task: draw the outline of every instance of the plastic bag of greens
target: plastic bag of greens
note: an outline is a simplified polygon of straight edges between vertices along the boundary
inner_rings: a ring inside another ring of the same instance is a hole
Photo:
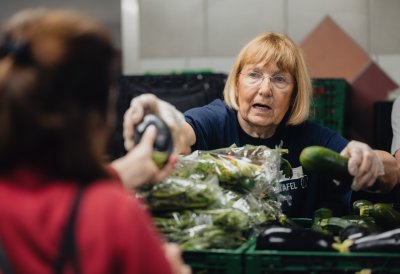
[[[196,226],[196,214],[192,211],[185,211],[183,212],[169,212],[164,214],[160,214],[156,216],[153,216],[153,220],[160,232],[166,235],[173,233],[177,233],[183,230],[187,229],[191,227]]]
[[[146,201],[152,212],[164,212],[183,211],[189,209],[213,208],[221,201],[222,191],[218,184],[218,179],[214,176],[209,176],[201,180],[193,180],[193,179],[174,177],[169,177],[161,183],[153,185],[153,187],[148,190],[140,192],[142,196]]]
[[[249,222],[252,229],[252,234],[257,233],[261,229],[269,224],[278,222],[282,213],[280,202],[270,199],[265,199],[260,197],[256,197],[253,193],[249,193],[242,195],[229,190],[223,190],[224,197],[225,207],[230,208],[234,208],[241,211],[249,218]]]
[[[182,250],[197,249],[209,249],[213,248],[218,249],[235,249],[247,241],[240,231],[232,231],[228,233],[222,227],[214,225],[203,224],[172,234],[168,235],[167,239],[171,241],[179,244]]]
[[[248,145],[243,147],[230,146],[230,147],[207,151],[196,151],[189,155],[182,157],[178,162],[174,170],[173,175],[179,177],[194,179],[202,179],[211,174],[217,175],[221,187],[231,189],[238,192],[251,192],[258,196],[269,196],[274,199],[278,200],[282,198],[277,190],[278,183],[282,176],[282,172],[280,170],[282,149],[271,149],[265,146],[254,146]]]
[[[174,212],[154,217],[155,224],[164,235],[174,233],[200,225],[215,225],[227,231],[241,231],[246,234],[251,228],[249,217],[242,211],[234,208],[219,208],[215,209],[198,210],[179,212]]]
[[[250,220],[248,216],[243,212],[237,209],[233,208],[218,208],[220,209],[198,210],[195,211],[196,216],[195,217],[195,222],[197,225],[204,224],[209,224],[218,226],[223,228],[227,231],[248,231],[250,228]]]

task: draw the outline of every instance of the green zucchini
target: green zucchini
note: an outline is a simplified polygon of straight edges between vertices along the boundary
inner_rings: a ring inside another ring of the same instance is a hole
[[[375,232],[380,231],[380,229],[377,225],[374,218],[370,216],[350,215],[344,215],[346,216],[342,216],[341,218],[349,221],[353,223],[352,224],[360,226],[367,228],[370,232]]]
[[[371,212],[372,217],[376,220],[377,224],[381,226],[384,230],[389,230],[397,228],[400,228],[400,213],[394,209],[391,205],[382,203],[377,203],[373,205],[373,208]]]
[[[322,229],[330,231],[333,235],[339,235],[340,231],[347,227],[348,226],[352,225],[354,223],[350,220],[348,220],[338,217],[329,217],[331,218],[323,219],[319,220],[318,224]]]
[[[367,200],[357,200],[353,202],[353,212],[358,215],[365,215],[365,214],[362,214],[366,212],[362,212],[361,209],[362,207],[363,209],[364,210],[374,205],[369,201]],[[369,215],[370,214],[366,214],[367,215]]]
[[[306,169],[310,171],[319,173],[327,175],[338,181],[344,180],[350,182],[352,181],[353,176],[349,173],[348,168],[348,159],[344,157],[337,152],[325,147],[319,146],[310,146],[303,149],[300,155],[300,162],[302,166]],[[371,192],[376,192],[380,190],[381,186],[380,181],[376,181],[374,185],[373,185],[367,190]]]
[[[324,234],[331,234],[333,233],[325,228],[327,227],[322,227],[320,221],[323,219],[328,219],[331,217],[333,217],[333,213],[331,209],[327,208],[320,208],[315,211],[314,210],[313,219],[313,223],[311,229],[315,231],[317,231]]]
[[[340,179],[351,176],[348,171],[348,159],[342,156],[337,152],[327,148],[319,146],[311,146],[303,149],[300,155],[300,162],[303,167],[308,170],[329,175],[334,176],[335,179]]]
[[[314,221],[317,221],[321,219],[326,219],[332,217],[333,217],[333,213],[331,209],[327,208],[320,208],[316,210],[313,215]]]

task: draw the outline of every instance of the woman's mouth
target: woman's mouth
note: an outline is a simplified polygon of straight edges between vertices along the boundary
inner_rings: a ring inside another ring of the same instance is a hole
[[[271,110],[271,107],[268,105],[256,103],[257,104],[253,104],[253,108],[255,108],[255,109],[264,111]]]

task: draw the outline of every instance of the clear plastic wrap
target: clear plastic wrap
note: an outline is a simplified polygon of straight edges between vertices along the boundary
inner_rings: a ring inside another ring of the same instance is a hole
[[[163,182],[142,193],[154,215],[156,224],[167,240],[179,243],[183,249],[190,248],[232,248],[244,241],[272,222],[279,222],[284,215],[281,210],[281,202],[287,198],[279,193],[279,182],[284,176],[281,170],[281,158],[282,150],[278,148],[273,149],[263,146],[250,146],[232,147],[209,151],[196,151],[189,155],[180,158],[172,174]]]
[[[195,180],[187,178],[182,178],[174,176],[170,176],[161,183],[155,185],[147,191],[142,191],[142,197],[144,197],[152,212],[164,212],[183,211],[189,209],[200,209],[218,207],[222,200],[222,189],[219,187],[217,178],[214,176],[208,176],[202,180]]]
[[[217,175],[219,182],[222,187],[231,189],[241,192],[252,192],[257,196],[270,195],[278,199],[276,187],[282,177],[282,173],[280,169],[281,161],[281,148],[271,149],[265,146],[257,146],[247,145],[243,147],[230,146],[231,147],[208,151],[196,151],[189,155],[181,158],[177,164],[173,174],[176,176],[193,179],[202,179],[211,174]]]

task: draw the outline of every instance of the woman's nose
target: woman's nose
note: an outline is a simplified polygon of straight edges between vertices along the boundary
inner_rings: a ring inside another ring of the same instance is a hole
[[[272,96],[272,85],[270,77],[264,77],[259,85],[259,92],[261,95],[268,96]]]

